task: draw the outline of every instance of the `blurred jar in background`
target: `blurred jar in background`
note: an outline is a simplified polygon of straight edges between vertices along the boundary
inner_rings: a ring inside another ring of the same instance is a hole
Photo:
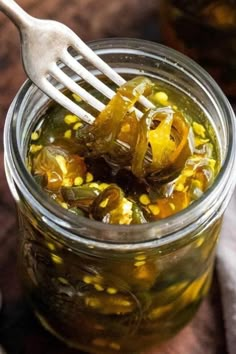
[[[162,38],[165,44],[178,50],[191,57],[206,69],[216,80],[228,96],[236,101],[236,0],[197,0],[193,1],[187,0],[161,0],[160,12],[161,32]]]

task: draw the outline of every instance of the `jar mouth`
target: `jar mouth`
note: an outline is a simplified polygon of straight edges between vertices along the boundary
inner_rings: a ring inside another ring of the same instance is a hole
[[[222,214],[232,193],[235,181],[235,153],[236,149],[235,136],[236,129],[234,113],[226,97],[211,76],[192,60],[174,50],[158,44],[143,40],[124,38],[116,38],[89,42],[90,47],[99,55],[106,53],[123,53],[124,56],[128,56],[130,52],[135,53],[138,57],[147,56],[153,59],[158,59],[180,71],[187,79],[198,83],[199,87],[212,103],[219,116],[224,119],[226,124],[225,133],[227,137],[227,146],[223,147],[224,153],[221,170],[216,177],[212,186],[206,191],[202,197],[180,212],[165,219],[139,225],[111,225],[75,215],[54,204],[50,198],[45,196],[35,182],[26,167],[22,154],[22,142],[19,136],[20,126],[20,120],[22,113],[22,103],[39,90],[28,79],[24,84],[13,101],[8,113],[5,126],[4,135],[5,161],[10,176],[13,180],[16,188],[42,217],[43,221],[51,227],[61,232],[63,231],[64,236],[74,240],[85,239],[91,243],[127,244],[146,243],[154,242],[160,244],[165,244],[185,236],[195,229],[197,225],[202,225],[214,214],[221,210]],[[146,67],[141,67],[140,74],[144,72]],[[10,182],[11,190],[14,185]],[[224,205],[222,210],[222,202]]]

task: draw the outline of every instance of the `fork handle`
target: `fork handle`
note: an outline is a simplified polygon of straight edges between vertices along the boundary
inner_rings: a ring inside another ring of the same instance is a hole
[[[32,17],[28,14],[13,0],[0,0],[0,10],[5,14],[6,14],[9,19],[20,29],[27,27],[30,24]]]

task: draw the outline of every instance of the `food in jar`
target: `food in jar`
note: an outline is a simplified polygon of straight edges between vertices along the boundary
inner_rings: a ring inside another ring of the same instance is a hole
[[[97,117],[92,125],[87,124],[55,104],[46,114],[32,132],[28,156],[28,165],[32,175],[45,192],[55,201],[70,212],[109,224],[141,224],[166,218],[184,209],[200,198],[207,189],[211,186],[220,167],[220,162],[215,135],[206,117],[199,120],[198,116],[186,116],[183,107],[179,107],[173,94],[168,87],[164,90],[157,81],[144,77],[135,77],[116,90],[116,94]],[[134,107],[142,94],[155,104],[154,109],[144,109],[140,103],[136,105],[143,115],[139,118]],[[72,95],[77,104],[83,104],[78,96]]]
[[[189,97],[180,90],[157,80],[141,77],[130,79],[118,90],[116,95],[99,115],[92,126],[87,125],[78,118],[55,104],[51,105],[32,130],[27,157],[27,165],[40,190],[50,202],[64,209],[65,214],[73,213],[78,222],[82,217],[113,225],[130,225],[150,223],[165,219],[188,207],[201,197],[212,184],[220,168],[221,161],[214,127],[202,109]],[[139,352],[172,336],[189,321],[209,289],[212,273],[215,247],[220,229],[220,218],[183,238],[144,249],[141,242],[138,250],[132,250],[125,244],[122,250],[99,249],[99,239],[93,245],[89,237],[87,248],[78,241],[79,246],[64,243],[63,236],[35,216],[25,213],[20,222],[24,231],[20,263],[22,276],[37,317],[47,329],[71,346],[93,353],[106,354]],[[155,104],[154,110],[146,110],[137,102],[140,95],[144,95]],[[74,101],[88,109],[78,96],[73,96]],[[138,119],[133,105],[144,114]]]

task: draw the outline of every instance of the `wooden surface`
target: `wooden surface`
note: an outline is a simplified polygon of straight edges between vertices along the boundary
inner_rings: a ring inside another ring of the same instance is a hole
[[[36,321],[23,297],[19,278],[16,271],[17,237],[18,232],[16,222],[14,204],[6,183],[3,167],[2,133],[0,139],[0,285],[3,295],[3,307],[0,313],[0,343],[9,354],[75,354],[79,352],[69,349],[45,332]],[[33,15],[38,17],[55,19],[63,22],[68,25],[85,40],[89,40],[104,37],[125,36],[143,38],[151,40],[158,40],[157,0],[52,0],[18,0],[20,4]],[[150,350],[148,354],[227,354],[225,340],[221,308],[220,294],[216,276],[211,291],[192,322],[173,339],[159,347]],[[17,31],[7,18],[0,13],[0,127],[2,132],[7,108],[25,77],[20,61],[19,40]]]

